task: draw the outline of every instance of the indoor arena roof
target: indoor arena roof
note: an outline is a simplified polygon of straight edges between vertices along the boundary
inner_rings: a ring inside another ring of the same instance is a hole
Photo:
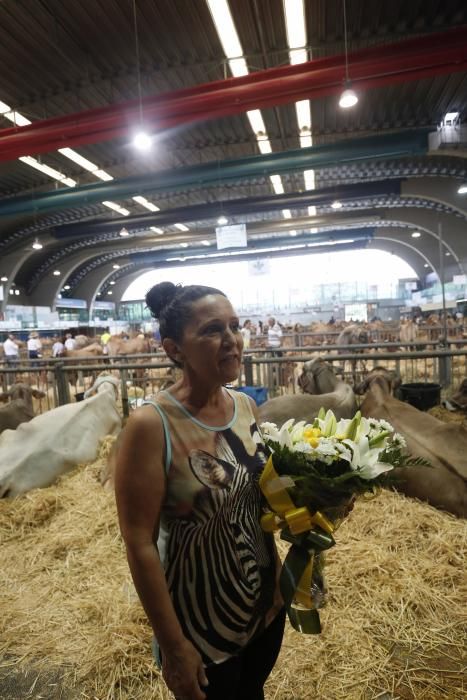
[[[395,253],[409,262],[422,280],[429,271],[439,272],[441,254],[446,277],[467,272],[467,194],[457,192],[467,181],[467,5],[461,0],[391,0],[228,0],[35,0],[2,0],[0,10],[0,270],[6,293],[14,282],[24,302],[53,305],[59,293],[91,302],[112,284],[117,302],[130,280],[146,269],[215,259],[217,219],[225,215],[228,224],[247,222],[248,248],[238,259],[271,255],[309,245],[316,250],[371,246]],[[337,102],[344,87],[354,88],[360,100],[354,107],[342,110]],[[150,151],[140,151],[133,146],[134,133],[143,128],[153,140]]]

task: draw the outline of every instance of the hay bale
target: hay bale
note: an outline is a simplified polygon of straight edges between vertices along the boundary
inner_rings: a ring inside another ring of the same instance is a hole
[[[321,636],[303,636],[288,628],[279,661],[268,683],[266,697],[270,700],[351,700],[381,697],[460,700],[463,695],[461,658],[466,642],[462,618],[465,612],[465,522],[397,494],[386,492],[373,501],[359,503],[337,534],[338,546],[329,551],[327,569],[330,602],[321,615],[324,629]],[[100,488],[98,477],[104,457],[103,453],[95,463],[64,476],[58,485],[32,492],[16,501],[0,501],[0,542],[3,560],[0,576],[0,655],[15,659],[19,668],[33,666],[48,673],[68,668],[67,688],[80,690],[80,697],[99,700],[168,700],[169,696],[150,657],[151,632],[133,589],[118,528],[113,495]]]

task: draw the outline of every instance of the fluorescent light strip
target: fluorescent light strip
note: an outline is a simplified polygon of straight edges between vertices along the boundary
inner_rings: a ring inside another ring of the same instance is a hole
[[[283,194],[284,190],[281,179],[279,175],[272,175],[271,177],[270,175],[270,180],[273,186],[273,188],[276,194]]]
[[[162,235],[164,233],[163,229],[154,226],[150,226],[150,230],[158,234],[158,235]]]
[[[103,201],[102,204],[107,207],[127,217],[130,213],[130,211],[111,201]]]
[[[32,122],[28,119],[16,111],[12,110],[8,112],[3,112],[2,115],[3,116],[17,126],[23,126],[30,125]]]
[[[63,183],[70,187],[76,186],[77,182],[67,177],[58,171],[38,161],[30,156],[24,156],[19,158],[20,161],[27,165],[34,168],[50,177]]]
[[[284,13],[285,19],[287,40],[289,48],[289,55],[290,63],[294,65],[308,61],[308,56],[305,47],[307,43],[305,13],[305,6],[303,0],[283,0]],[[312,147],[311,122],[311,113],[309,100],[302,100],[295,103],[295,106],[299,131],[300,148]],[[314,171],[304,171],[306,189],[315,189]],[[315,207],[309,207],[309,214],[315,215],[316,211]],[[313,209],[313,214],[310,210]],[[310,173],[313,175],[312,179]]]
[[[283,208],[282,213],[285,219],[291,219],[292,217],[291,211],[288,209],[284,209]]]
[[[107,173],[96,165],[72,149],[70,148],[65,148],[61,149],[58,149],[58,152],[70,160],[81,166],[84,169],[90,172],[97,177],[105,181],[109,181],[114,179],[111,175]]]
[[[189,231],[189,227],[188,227],[183,224],[178,223],[174,224],[174,226],[181,231],[183,231],[184,232]]]
[[[246,255],[251,254],[256,251],[249,250],[235,251],[216,253],[210,253],[193,255],[189,255],[182,257],[167,258],[165,262],[179,261],[183,261],[195,259],[209,258],[230,257]],[[307,247],[306,244],[299,244],[293,245],[261,249],[257,250],[258,254],[271,252],[292,250],[297,249],[301,249]]]
[[[150,210],[150,211],[155,212],[160,211],[160,208],[155,205],[144,197],[140,196],[133,196],[132,199],[143,206]]]
[[[243,56],[243,50],[227,0],[206,0],[221,44],[225,55],[228,60],[228,64],[233,76],[238,77],[249,75],[248,67]],[[260,110],[250,110],[246,114],[257,140],[259,151],[264,154],[272,152],[265,125]],[[275,194],[282,194],[284,190],[280,176],[273,176],[279,184],[275,184],[271,177]]]

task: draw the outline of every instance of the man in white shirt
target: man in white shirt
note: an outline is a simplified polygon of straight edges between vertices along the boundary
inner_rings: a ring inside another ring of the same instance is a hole
[[[62,356],[64,351],[64,346],[63,342],[59,339],[57,339],[54,343],[52,347],[52,354],[53,358]]]
[[[14,365],[18,362],[19,358],[19,346],[17,343],[14,335],[10,333],[5,341],[4,340],[3,346],[6,362],[9,365]]]
[[[29,359],[36,359],[41,356],[42,344],[39,338],[38,333],[33,331],[30,334],[27,342],[27,346]]]
[[[275,350],[281,348],[282,334],[282,330],[280,326],[272,316],[268,320],[268,347]]]
[[[76,349],[76,342],[70,333],[67,333],[66,336],[65,344],[64,345],[66,350],[71,350],[71,351]]]

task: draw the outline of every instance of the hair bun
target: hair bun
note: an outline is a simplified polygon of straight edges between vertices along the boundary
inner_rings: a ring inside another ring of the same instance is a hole
[[[160,318],[162,310],[170,304],[176,296],[179,286],[177,286],[171,282],[162,282],[152,287],[146,294],[146,306],[150,309],[152,314],[156,319]]]

